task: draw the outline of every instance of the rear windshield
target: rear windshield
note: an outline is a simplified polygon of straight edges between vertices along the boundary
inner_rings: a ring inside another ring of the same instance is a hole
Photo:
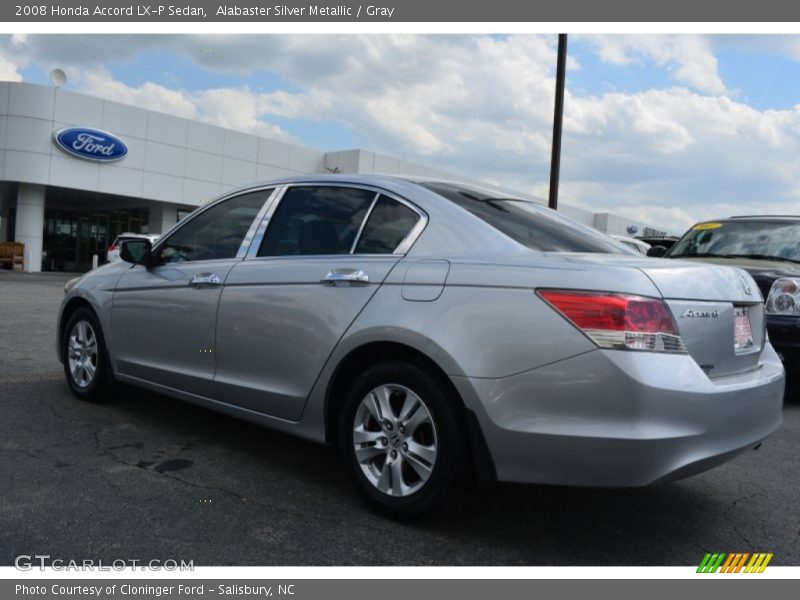
[[[800,223],[795,222],[730,220],[730,221],[698,223],[684,235],[672,248],[668,255],[673,258],[680,257],[712,257],[770,259],[800,262]]]
[[[532,202],[514,198],[496,196],[484,191],[453,184],[434,182],[421,182],[420,185],[450,200],[516,241],[532,249],[549,252],[573,252],[630,254],[634,252],[599,232],[581,224],[556,212]]]

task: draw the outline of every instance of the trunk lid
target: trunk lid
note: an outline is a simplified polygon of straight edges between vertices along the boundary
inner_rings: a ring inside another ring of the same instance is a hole
[[[746,258],[698,257],[696,258],[683,258],[679,260],[694,262],[702,262],[719,265],[740,267],[748,272],[753,278],[758,286],[763,298],[767,297],[774,281],[782,277],[789,277],[800,278],[800,264],[784,261]]]
[[[606,265],[627,266],[640,270],[653,282],[673,314],[680,333],[690,354],[709,377],[714,378],[744,372],[757,368],[766,339],[765,314],[762,296],[753,278],[744,269],[689,261],[603,255],[569,255],[568,261],[584,263],[595,262]]]

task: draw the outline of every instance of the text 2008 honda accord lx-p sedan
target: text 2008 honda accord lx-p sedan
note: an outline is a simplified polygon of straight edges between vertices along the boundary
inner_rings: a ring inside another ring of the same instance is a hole
[[[633,256],[605,236],[534,203],[461,184],[377,176],[322,176],[280,180],[238,190],[202,207],[164,234],[151,248],[147,239],[126,242],[122,261],[99,268],[68,284],[58,324],[58,347],[70,388],[79,397],[93,400],[107,396],[114,382],[133,384],[339,448],[358,489],[371,503],[400,518],[445,507],[469,482],[489,477],[504,481],[596,486],[640,486],[705,470],[760,442],[780,424],[784,379],[781,363],[765,335],[764,310],[758,288],[747,273],[735,268]]]

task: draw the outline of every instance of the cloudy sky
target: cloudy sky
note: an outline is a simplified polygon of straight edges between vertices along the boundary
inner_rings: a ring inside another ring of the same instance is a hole
[[[435,36],[346,35],[195,36],[185,35],[127,36],[13,35],[0,37],[0,79],[49,84],[48,73],[56,65],[68,72],[68,89],[329,150],[366,148],[546,197],[552,122],[556,36],[439,35]],[[800,36],[591,36],[570,36],[562,168],[561,200],[596,211],[612,211],[680,232],[697,220],[746,213],[800,213]]]

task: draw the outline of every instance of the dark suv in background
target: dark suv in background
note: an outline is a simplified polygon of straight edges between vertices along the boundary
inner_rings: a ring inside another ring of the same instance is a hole
[[[748,271],[756,282],[766,303],[767,328],[770,341],[781,356],[786,370],[789,385],[797,392],[800,376],[800,216],[743,216],[698,223],[691,228],[664,254],[666,258],[694,259],[718,264],[738,266]]]

